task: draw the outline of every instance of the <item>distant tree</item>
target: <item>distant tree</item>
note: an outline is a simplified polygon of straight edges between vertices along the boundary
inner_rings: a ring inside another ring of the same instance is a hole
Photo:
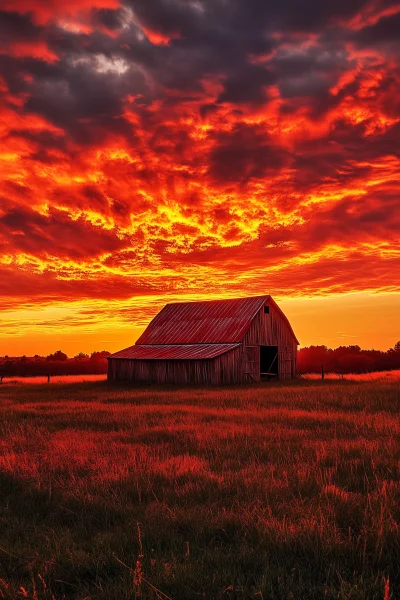
[[[325,346],[312,346],[303,348],[299,351],[298,358],[298,363],[299,371],[304,373],[307,372],[320,371],[323,364],[327,371],[328,369],[329,359],[331,351]]]
[[[82,352],[79,352],[78,354],[74,356],[74,359],[78,361],[81,361],[89,358],[89,355]]]
[[[48,355],[46,358],[47,361],[51,361],[60,362],[66,361],[68,358],[68,356],[60,350],[59,350],[52,354]]]
[[[394,350],[396,353],[400,353],[400,341],[399,341],[397,342],[396,342],[394,346]]]
[[[107,351],[101,351],[97,352],[93,352],[90,357],[90,360],[93,361],[97,361],[102,359],[106,359],[111,353]]]

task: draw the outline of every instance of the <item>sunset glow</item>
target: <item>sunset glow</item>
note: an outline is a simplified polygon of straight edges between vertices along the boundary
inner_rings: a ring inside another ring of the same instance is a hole
[[[165,302],[271,294],[288,316],[301,344],[350,345],[386,349],[400,339],[400,201],[399,197],[400,87],[399,52],[400,4],[389,0],[342,2],[305,2],[301,10],[293,0],[280,3],[231,0],[127,0],[19,1],[3,1],[0,19],[0,354],[41,354],[61,348],[70,355],[104,348],[113,351],[133,343]]]

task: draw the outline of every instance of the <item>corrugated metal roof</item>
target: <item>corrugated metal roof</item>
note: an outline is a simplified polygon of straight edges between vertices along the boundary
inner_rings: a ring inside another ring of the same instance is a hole
[[[139,345],[192,344],[215,344],[236,343],[242,340],[254,317],[270,296],[266,295],[239,299],[235,299],[167,304],[155,317],[137,341]]]
[[[182,345],[139,345],[137,344],[115,353],[108,358],[155,360],[158,359],[207,359],[214,358],[231,350],[240,346],[239,342],[229,344],[190,344]]]

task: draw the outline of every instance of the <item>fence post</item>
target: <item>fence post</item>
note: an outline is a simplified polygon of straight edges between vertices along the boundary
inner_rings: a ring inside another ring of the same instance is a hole
[[[0,385],[2,383],[3,379],[3,374],[0,374]]]
[[[48,373],[48,375],[47,380],[49,384],[50,382],[50,373]]]
[[[321,378],[323,381],[325,376],[324,369],[324,365],[322,365],[321,372]]]

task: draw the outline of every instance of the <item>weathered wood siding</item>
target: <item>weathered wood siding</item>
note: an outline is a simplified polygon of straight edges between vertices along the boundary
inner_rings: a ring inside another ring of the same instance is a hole
[[[259,379],[260,369],[260,355],[259,346],[263,345],[268,346],[278,346],[279,368],[279,378],[286,379],[296,377],[297,373],[297,344],[291,332],[286,320],[278,310],[271,304],[269,304],[269,314],[265,314],[263,308],[261,309],[253,320],[243,340],[244,349],[248,348],[247,353],[251,352],[250,348],[254,346],[254,357],[258,362],[255,366],[255,370]]]
[[[193,360],[152,360],[114,359],[108,359],[108,380],[123,380],[131,382],[164,384],[165,383],[218,385],[239,383],[243,381],[242,368],[242,348],[240,347],[213,359]]]

